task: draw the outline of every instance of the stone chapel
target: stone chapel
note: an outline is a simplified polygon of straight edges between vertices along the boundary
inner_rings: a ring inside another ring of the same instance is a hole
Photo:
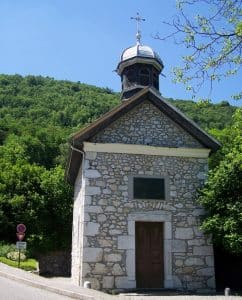
[[[136,45],[124,50],[117,68],[117,73],[121,76],[122,84],[121,101],[119,105],[73,136],[67,172],[68,181],[74,185],[74,202],[72,248],[72,279],[75,284],[83,286],[85,281],[90,281],[92,288],[105,291],[139,289],[155,289],[166,288],[197,292],[212,292],[215,288],[215,282],[213,248],[210,237],[206,236],[199,228],[204,210],[196,203],[197,190],[203,186],[208,170],[208,156],[219,148],[219,143],[163,98],[159,92],[159,75],[163,68],[163,63],[158,54],[148,46],[141,44],[138,30]]]

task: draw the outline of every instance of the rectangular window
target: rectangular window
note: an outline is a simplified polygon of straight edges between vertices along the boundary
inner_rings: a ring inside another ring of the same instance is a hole
[[[157,199],[164,200],[165,198],[165,182],[164,178],[154,178],[134,177],[133,180],[133,195],[134,199]]]

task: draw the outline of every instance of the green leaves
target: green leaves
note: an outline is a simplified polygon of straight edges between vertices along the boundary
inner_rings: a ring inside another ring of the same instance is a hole
[[[107,88],[102,89],[79,83],[74,83],[67,81],[57,81],[51,78],[39,76],[0,75],[0,205],[0,235],[4,241],[15,242],[16,224],[24,222],[27,226],[27,240],[32,250],[53,250],[57,248],[66,248],[70,247],[72,219],[72,200],[73,194],[72,189],[66,182],[64,178],[64,169],[67,156],[67,148],[68,136],[87,123],[92,121],[113,107],[119,101],[117,95]]]
[[[215,80],[216,81],[226,80],[226,76],[236,76],[238,68],[241,64],[242,38],[241,5],[241,1],[233,0],[212,0],[208,1],[198,0],[192,0],[188,1],[182,0],[177,0],[177,6],[178,12],[171,22],[164,22],[173,30],[165,38],[156,36],[157,39],[165,40],[171,38],[178,45],[186,47],[187,54],[183,59],[182,63],[173,70],[174,81],[184,84],[186,88],[189,84],[193,89],[186,89],[191,91],[194,97],[202,86],[208,87],[210,94]],[[195,15],[198,10],[199,14]]]
[[[40,235],[43,239],[43,244],[45,244],[48,233],[51,229],[51,235],[53,239],[51,245],[47,245],[50,251],[58,247],[60,238],[65,238],[66,244],[61,241],[62,247],[69,247],[71,232],[72,200],[72,188],[64,181],[64,171],[60,166],[47,171],[44,167],[35,165],[23,160],[18,160],[14,163],[9,163],[6,157],[0,159],[0,166],[1,170],[0,177],[0,215],[4,215],[4,218],[0,218],[0,233],[2,238],[6,240],[14,238],[16,223],[26,223],[28,230],[27,238],[32,235]],[[33,239],[30,246],[33,250],[41,244],[36,245]]]
[[[210,172],[208,180],[204,188],[200,193],[199,201],[206,209],[208,214],[203,222],[202,227],[207,233],[212,233],[214,241],[217,245],[222,245],[227,251],[235,253],[242,253],[242,121],[242,110],[238,109],[234,116],[234,122],[229,131],[228,144],[225,145],[224,156],[220,163],[214,170]]]
[[[235,33],[240,37],[242,37],[242,22],[239,22],[236,26]]]

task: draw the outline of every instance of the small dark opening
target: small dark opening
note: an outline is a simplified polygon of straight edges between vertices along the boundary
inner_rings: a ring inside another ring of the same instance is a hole
[[[159,89],[159,78],[158,80],[159,76],[158,78],[159,75],[155,73],[153,73],[153,85],[158,91]]]
[[[140,84],[146,86],[148,86],[150,83],[150,73],[148,69],[141,69],[140,72]]]
[[[150,178],[134,177],[133,186],[133,195],[135,199],[165,199],[165,183],[163,178]]]
[[[135,74],[134,70],[129,70],[125,72],[122,77],[122,88],[128,88],[132,86],[134,84],[135,80]]]

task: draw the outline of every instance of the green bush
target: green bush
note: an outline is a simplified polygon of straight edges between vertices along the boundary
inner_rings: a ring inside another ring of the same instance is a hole
[[[7,254],[10,252],[16,251],[16,246],[13,244],[5,244],[2,242],[0,242],[0,256],[3,257],[7,257]]]

